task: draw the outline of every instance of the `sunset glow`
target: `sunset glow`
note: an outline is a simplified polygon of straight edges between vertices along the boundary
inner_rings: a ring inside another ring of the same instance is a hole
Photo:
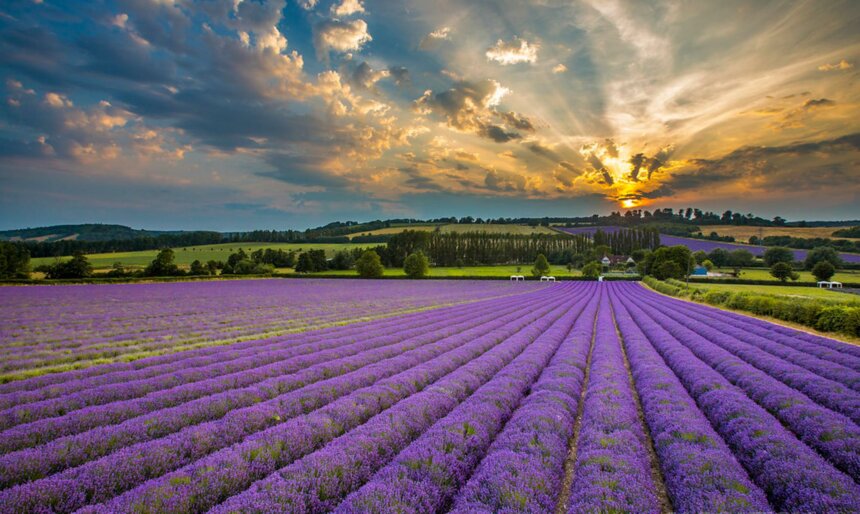
[[[0,216],[8,226],[109,218],[134,225],[144,219],[157,226],[238,229],[265,226],[312,226],[340,219],[449,216],[579,215],[627,208],[690,205],[793,216],[860,217],[860,135],[859,40],[856,27],[860,9],[858,2],[781,2],[490,1],[274,0],[199,3],[183,0],[78,2],[14,0],[0,7],[2,91],[0,138]]]

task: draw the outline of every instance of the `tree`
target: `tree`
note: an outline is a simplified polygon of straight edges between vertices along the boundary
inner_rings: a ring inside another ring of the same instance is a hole
[[[770,274],[782,282],[786,282],[790,278],[793,280],[797,280],[800,276],[795,272],[794,272],[790,263],[780,261],[773,264],[770,269]]]
[[[174,261],[175,255],[173,250],[169,248],[165,248],[158,252],[156,258],[144,269],[144,275],[149,276],[173,276],[183,274]]]
[[[676,261],[670,260],[665,260],[653,267],[652,274],[654,277],[660,280],[664,280],[670,278],[680,279],[684,278],[685,274],[682,268]]]
[[[356,262],[355,265],[358,275],[363,278],[378,278],[383,276],[384,270],[380,257],[374,250],[366,250]]]
[[[426,256],[420,250],[407,256],[404,262],[404,272],[411,278],[424,278],[429,272],[429,262]]]
[[[191,264],[189,273],[192,275],[208,275],[209,271],[207,267],[204,266],[200,260],[194,260]]]
[[[314,266],[314,262],[312,258],[309,253],[304,252],[299,255],[295,268],[295,272],[300,273],[310,273],[315,271]]]
[[[829,262],[836,270],[842,266],[842,262],[838,254],[835,249],[829,246],[821,246],[809,251],[804,262],[805,269],[812,270],[820,262],[825,261]]]
[[[661,247],[647,255],[641,266],[644,274],[650,275],[662,280],[668,278],[684,279],[693,269],[695,265],[695,260],[691,252],[686,246],[679,245],[670,247]]]
[[[702,264],[708,257],[707,253],[702,250],[700,250],[693,253],[693,255],[697,264]]]
[[[770,247],[764,252],[763,259],[766,265],[772,268],[777,263],[791,263],[794,259],[794,252],[788,248],[782,247]]]
[[[592,261],[584,266],[582,269],[582,276],[589,278],[598,278],[601,273],[601,264],[595,261]]]
[[[728,264],[733,267],[737,268],[748,267],[752,265],[755,258],[753,254],[747,250],[741,249],[730,252],[729,255]]]
[[[531,272],[534,277],[539,277],[543,276],[548,275],[550,271],[550,267],[545,255],[541,253],[542,254],[538,254],[534,263],[534,267],[532,268]]]
[[[92,267],[85,255],[81,252],[77,251],[70,260],[56,263],[49,268],[46,273],[47,278],[54,279],[74,279],[87,278],[92,276]]]
[[[30,254],[27,248],[23,246],[6,242],[0,242],[0,278],[8,279],[9,278],[28,278],[30,269]]]
[[[213,260],[209,260],[206,264],[207,270],[210,275],[217,275],[217,271],[224,268],[224,263],[219,261]]]
[[[709,260],[707,259],[700,264],[705,267],[709,272],[713,270],[714,266],[714,264]]]
[[[354,264],[354,259],[351,253],[347,251],[339,251],[335,253],[335,254],[331,262],[330,267],[336,270],[349,270]]]
[[[719,267],[723,267],[729,264],[729,252],[722,248],[716,248],[708,254],[708,258],[715,266]]]
[[[818,281],[829,281],[835,273],[836,269],[834,265],[827,260],[822,260],[815,264],[811,271],[812,273]]]

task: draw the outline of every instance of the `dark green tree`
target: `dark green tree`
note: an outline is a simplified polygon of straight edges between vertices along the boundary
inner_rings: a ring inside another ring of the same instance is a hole
[[[47,278],[54,279],[78,279],[92,277],[92,267],[87,258],[82,252],[76,252],[70,260],[58,262],[51,266],[46,273]]]
[[[822,247],[817,247],[808,252],[807,256],[804,262],[805,269],[812,270],[819,262],[826,261],[830,263],[835,269],[841,268],[843,263],[835,249],[829,246],[820,246]]]
[[[330,264],[330,268],[337,270],[347,270],[351,269],[354,264],[355,260],[350,252],[346,251],[339,251],[335,253],[335,254]]]
[[[26,247],[12,243],[4,242],[0,242],[0,278],[4,279],[19,278],[28,278],[30,269],[30,253]]]
[[[429,274],[429,262],[426,256],[420,250],[407,256],[404,262],[404,273],[411,278],[423,278]]]
[[[640,271],[659,279],[663,280],[668,278],[683,279],[694,269],[695,264],[695,260],[691,252],[686,246],[679,245],[670,247],[661,247],[647,255],[642,264]]]
[[[782,247],[770,247],[764,252],[763,259],[766,265],[772,268],[775,263],[786,263],[790,264],[794,259],[794,252],[788,248]]]
[[[783,261],[777,261],[770,267],[770,274],[775,278],[785,283],[788,279],[797,280],[799,276],[792,268],[791,264]]]
[[[380,257],[374,250],[366,250],[356,262],[355,265],[358,275],[363,278],[379,278],[383,276],[384,270]]]
[[[740,249],[730,252],[729,255],[728,264],[733,267],[737,268],[748,267],[754,263],[755,256],[747,250]]]
[[[199,260],[195,260],[191,263],[189,273],[192,275],[208,275],[209,271],[207,267],[203,265],[203,263]]]
[[[535,277],[539,277],[547,275],[550,273],[550,267],[545,255],[541,253],[537,255],[531,273]]]
[[[315,271],[314,262],[310,254],[306,252],[304,252],[299,255],[295,268],[296,273],[310,273]]]
[[[175,276],[180,275],[183,273],[175,263],[175,254],[173,250],[169,248],[160,250],[156,257],[144,270],[144,275],[149,276]]]
[[[584,266],[581,271],[583,276],[589,278],[598,278],[601,273],[601,264],[595,261],[592,261]]]
[[[722,248],[716,248],[708,254],[708,259],[717,267],[724,267],[729,265],[729,252]]]
[[[836,271],[836,267],[828,260],[821,260],[814,265],[811,271],[814,277],[819,281],[828,281],[832,278]]]

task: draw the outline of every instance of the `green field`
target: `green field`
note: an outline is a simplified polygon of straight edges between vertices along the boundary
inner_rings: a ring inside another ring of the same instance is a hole
[[[337,251],[376,246],[377,244],[362,243],[311,244],[273,243],[228,243],[224,244],[174,248],[175,254],[175,262],[181,266],[187,266],[197,259],[204,263],[209,260],[215,260],[226,261],[229,255],[242,249],[247,253],[260,249],[267,248],[298,251],[306,251],[312,249],[323,249],[330,257]],[[117,261],[128,267],[146,267],[155,257],[159,250],[147,250],[145,251],[105,253],[87,255],[88,259],[95,269],[108,269]],[[54,262],[55,258],[33,258],[30,263],[33,267]],[[65,256],[62,260],[69,258]]]
[[[751,280],[777,280],[770,274],[770,270],[766,268],[743,268],[740,279]],[[855,283],[860,282],[860,270],[839,270],[831,280],[842,282]],[[806,282],[815,282],[816,280],[809,271],[797,271],[800,276],[799,281]],[[729,268],[715,270],[729,275],[733,271]],[[721,279],[730,279],[733,277],[721,277]]]
[[[689,286],[702,291],[721,291],[744,292],[814,299],[823,298],[829,300],[851,302],[860,304],[860,296],[822,288],[798,286],[766,285],[726,284],[710,284],[696,283]]]

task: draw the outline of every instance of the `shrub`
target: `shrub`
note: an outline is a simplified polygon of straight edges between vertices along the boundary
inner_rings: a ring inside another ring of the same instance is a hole
[[[834,275],[836,270],[834,266],[830,261],[822,260],[815,264],[812,269],[812,274],[820,281],[828,281]]]
[[[771,266],[770,273],[774,278],[776,278],[782,282],[786,282],[789,278],[795,281],[799,279],[799,274],[793,271],[791,264],[783,261],[778,261]]]
[[[827,246],[822,246],[809,251],[804,262],[805,269],[809,270],[813,270],[818,263],[825,261],[829,262],[834,268],[839,268],[843,264],[838,254],[834,248]]]
[[[428,275],[429,271],[429,263],[427,257],[420,251],[408,255],[404,261],[404,273],[411,278],[422,278]]]
[[[713,305],[722,305],[726,303],[732,294],[728,291],[712,291],[705,293],[703,298],[706,303]]]
[[[550,267],[545,255],[543,254],[538,254],[531,272],[534,277],[539,277],[543,276],[548,275],[550,271]]]
[[[764,262],[767,266],[772,267],[778,263],[786,263],[790,264],[794,259],[794,252],[788,248],[782,247],[769,247],[764,253],[763,258]]]
[[[383,276],[384,270],[379,255],[374,251],[366,250],[356,262],[355,265],[358,275],[363,278],[378,278]]]
[[[594,279],[599,277],[601,273],[601,265],[595,261],[587,264],[582,268],[582,275],[585,277]]]

